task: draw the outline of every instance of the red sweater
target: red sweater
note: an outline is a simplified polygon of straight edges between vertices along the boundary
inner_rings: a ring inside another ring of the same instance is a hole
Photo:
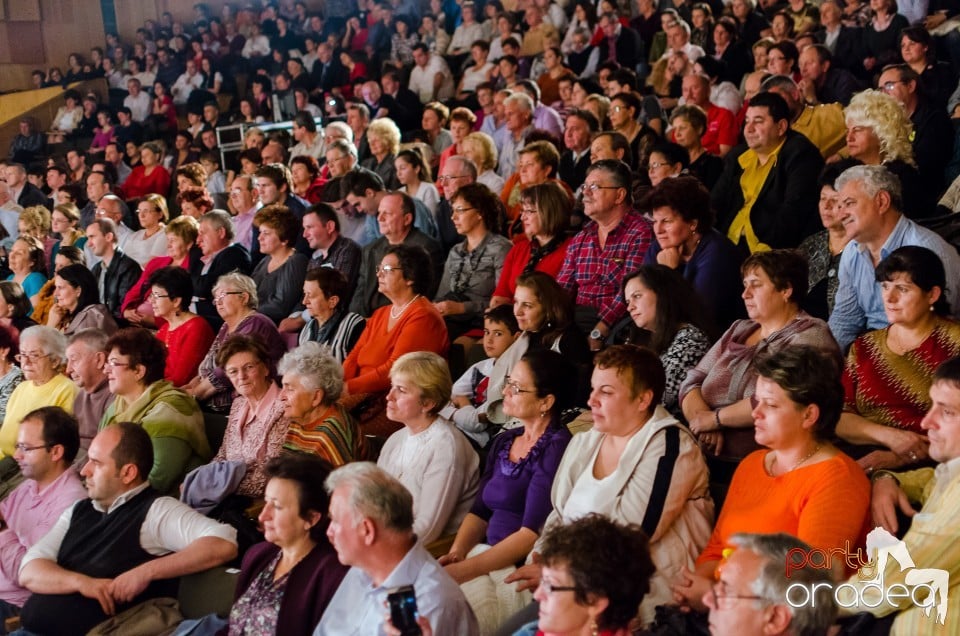
[[[516,280],[524,270],[530,259],[532,244],[528,238],[524,237],[515,243],[506,256],[498,283],[493,295],[508,298],[512,303],[516,287]],[[570,239],[568,238],[558,248],[542,259],[535,267],[535,271],[540,271],[556,278],[564,262]]]
[[[158,194],[166,197],[169,192],[171,183],[170,173],[160,165],[155,166],[153,171],[150,175],[146,174],[144,166],[139,165],[133,169],[123,186],[126,197],[130,199],[143,197],[149,194]]]

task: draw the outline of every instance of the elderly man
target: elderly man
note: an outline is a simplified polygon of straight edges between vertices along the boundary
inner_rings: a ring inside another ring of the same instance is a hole
[[[410,90],[417,94],[422,103],[427,103],[433,101],[446,101],[453,97],[455,88],[452,74],[445,60],[439,55],[432,53],[427,45],[421,43],[413,47],[413,56],[415,64],[411,71],[408,86]]]
[[[646,58],[645,44],[643,39],[639,33],[633,29],[625,26],[621,23],[616,13],[608,12],[600,16],[599,25],[605,39],[599,44],[601,61],[615,61],[623,67],[636,68],[636,61]],[[659,16],[656,21],[659,25]]]
[[[566,183],[575,191],[583,184],[590,162],[590,151],[592,138],[599,130],[599,123],[593,114],[584,110],[574,110],[567,115],[563,140],[566,150],[562,153],[559,166],[559,178]]]
[[[139,279],[142,272],[140,265],[121,250],[117,245],[117,225],[109,218],[98,218],[86,228],[87,243],[93,252],[100,260],[93,268],[92,272],[98,284],[98,295],[100,300],[118,320],[122,319],[120,313],[122,302],[128,292]]]
[[[311,71],[311,79],[315,87],[314,93],[322,95],[328,93],[349,83],[349,72],[340,62],[338,56],[334,56],[334,48],[327,42],[323,42],[317,46],[317,59]]]
[[[305,111],[299,111],[293,121],[293,135],[297,143],[290,151],[290,158],[303,155],[311,156],[319,160],[323,154],[324,141],[322,132],[318,130],[316,124],[312,115]]]
[[[633,209],[632,178],[628,164],[611,160],[602,160],[589,167],[583,186],[584,213],[593,221],[576,234],[568,246],[565,259],[556,281],[570,292],[576,303],[575,319],[578,327],[588,335],[591,350],[599,350],[610,333],[611,328],[626,314],[626,307],[620,285],[625,276],[639,268],[653,235],[651,223]]]
[[[689,24],[683,20],[679,20],[666,27],[667,48],[661,59],[668,58],[675,54],[684,54],[691,64],[695,63],[699,58],[705,55],[703,48],[690,42],[690,36],[691,30]]]
[[[0,181],[0,224],[7,233],[7,235],[15,239],[18,235],[18,223],[20,214],[23,212],[23,208],[17,204],[11,194],[9,185],[5,181]]]
[[[779,95],[761,92],[753,98],[747,108],[744,131],[746,143],[732,150],[725,158],[723,173],[712,191],[711,201],[717,214],[717,227],[732,241],[751,253],[772,248],[794,248],[805,238],[822,228],[817,209],[819,191],[817,179],[824,162],[817,148],[803,136],[789,129],[790,113],[786,103]]]
[[[148,119],[151,113],[152,100],[147,92],[143,91],[140,80],[133,78],[127,80],[128,95],[124,98],[123,105],[130,109],[133,121],[142,124]]]
[[[707,128],[702,136],[701,143],[707,152],[720,156],[725,156],[737,142],[739,136],[739,132],[734,113],[710,101],[711,83],[710,78],[706,75],[693,73],[682,77],[682,91],[686,104],[695,105],[702,109],[707,115]]]
[[[31,594],[18,583],[18,574],[21,562],[27,550],[39,541],[51,528],[65,509],[87,495],[77,474],[71,467],[80,445],[77,421],[62,409],[56,406],[39,408],[27,414],[19,425],[15,457],[25,480],[0,503],[0,513],[6,525],[0,533],[0,616],[5,617],[17,614]]]
[[[802,78],[799,85],[807,104],[830,103],[839,103],[846,106],[854,94],[858,92],[864,88],[856,77],[849,71],[833,66],[833,55],[827,47],[821,44],[805,47],[800,53],[798,62],[800,73]]]
[[[843,108],[839,103],[821,103],[814,105],[806,103],[797,84],[790,76],[776,75],[767,78],[761,85],[761,90],[779,95],[787,104],[790,114],[790,128],[806,137],[819,149],[824,159],[834,156],[846,146],[846,125]]]
[[[185,72],[180,75],[170,89],[171,95],[175,104],[180,105],[186,105],[193,91],[202,87],[204,79],[197,66],[197,62],[193,58],[186,60],[186,65]]]
[[[105,196],[111,193],[114,184],[109,175],[103,171],[92,171],[86,178],[86,193],[88,202],[81,211],[79,226],[82,230],[96,218],[96,213],[100,200]]]
[[[432,284],[428,297],[432,297],[437,287],[445,260],[439,243],[414,226],[415,210],[415,200],[402,192],[384,192],[378,199],[378,208],[377,220],[382,236],[363,248],[362,258],[358,283],[350,307],[351,311],[368,318],[375,309],[389,304],[387,298],[378,291],[378,280],[376,272],[387,249],[392,245],[404,244],[422,247],[430,256],[434,275]],[[369,201],[374,195],[365,198]]]
[[[863,569],[836,591],[841,613],[864,611],[892,621],[891,634],[907,634],[920,636],[959,633],[960,625],[960,544],[956,540],[957,507],[960,497],[960,357],[945,361],[935,372],[929,394],[932,406],[920,425],[927,432],[929,457],[939,464],[934,468],[926,468],[900,473],[880,471],[873,476],[872,509],[875,521],[892,535],[903,531],[897,514],[913,518],[900,543],[882,551],[878,561],[880,571]],[[882,598],[875,592],[893,590],[904,587],[905,594],[884,594]],[[922,505],[918,512],[913,504]]]
[[[51,634],[84,633],[108,618],[143,600],[176,594],[177,578],[222,564],[237,555],[236,530],[207,518],[172,498],[160,496],[146,481],[154,460],[150,435],[135,423],[122,423],[107,427],[94,438],[89,450],[89,460],[82,471],[90,497],[65,510],[49,533],[27,552],[20,569],[20,584],[33,592],[21,615],[23,628],[29,632]]]
[[[499,150],[499,162],[497,172],[503,179],[508,179],[516,170],[519,150],[526,145],[526,138],[534,128],[533,123],[535,104],[532,98],[525,93],[516,92],[504,100],[505,132],[498,140]]]
[[[125,215],[128,211],[126,204],[120,197],[109,192],[101,198],[95,212],[95,219],[107,218],[115,223],[117,245],[119,249],[124,249],[128,240],[135,234],[124,222]],[[92,247],[89,243],[84,246],[87,266],[92,269],[100,261],[100,257],[93,252]]]
[[[541,102],[541,91],[539,85],[534,81],[527,79],[516,82],[516,89],[521,90],[533,100],[534,105],[532,125],[539,130],[544,130],[558,137],[562,137],[563,133],[563,119],[557,111],[557,110],[550,106]]]
[[[743,534],[735,534],[731,539],[734,549],[718,570],[718,580],[702,598],[709,611],[709,627],[712,636],[744,636],[748,634],[762,634],[766,636],[825,636],[832,624],[837,612],[832,593],[830,568],[816,568],[808,562],[791,565],[788,574],[786,565],[798,554],[810,555],[814,549],[788,534]],[[809,603],[792,603],[788,599],[800,599],[805,591],[812,596]]]
[[[73,412],[78,421],[82,459],[86,458],[86,451],[97,432],[104,413],[114,397],[109,390],[106,372],[107,351],[106,346],[109,336],[102,331],[95,329],[82,329],[71,336],[66,347],[66,373],[78,387],[73,405]]]
[[[314,636],[368,636],[383,633],[386,596],[394,586],[409,585],[415,589],[418,615],[426,618],[437,635],[478,636],[479,628],[474,614],[456,583],[418,542],[413,530],[413,503],[411,494],[395,479],[372,463],[358,462],[338,468],[327,478],[327,488],[331,496],[328,535],[342,563],[351,567],[314,632]]]
[[[221,210],[213,210],[200,217],[197,245],[203,255],[198,262],[191,261],[190,272],[193,284],[194,295],[191,305],[191,311],[205,318],[216,331],[222,324],[222,320],[214,307],[212,291],[219,276],[235,271],[248,275],[252,269],[249,252],[243,246],[234,242],[234,228],[229,214]]]
[[[883,166],[855,166],[842,173],[835,185],[838,195],[837,211],[841,218],[849,242],[842,252],[838,274],[839,282],[835,305],[829,321],[830,328],[840,347],[845,350],[863,331],[884,328],[889,324],[882,299],[880,283],[876,281],[875,267],[899,246],[910,245],[925,247],[935,252],[943,262],[947,281],[960,281],[960,257],[955,249],[936,233],[919,225],[902,215],[902,191],[898,178]],[[957,284],[949,284],[945,293],[955,316],[959,315]]]
[[[253,249],[253,218],[260,207],[259,193],[255,187],[253,178],[249,175],[240,174],[232,181],[229,197],[232,208],[236,213],[233,219],[236,242],[248,250]]]

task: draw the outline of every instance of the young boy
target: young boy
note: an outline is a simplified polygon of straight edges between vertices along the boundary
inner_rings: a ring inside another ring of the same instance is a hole
[[[520,332],[511,304],[505,304],[486,311],[484,318],[483,348],[488,357],[472,366],[454,383],[451,401],[439,414],[444,417],[453,421],[458,428],[463,431],[472,442],[481,449],[486,447],[491,437],[490,426],[486,419],[485,411],[486,393],[489,376],[497,359],[514,343]]]
[[[226,190],[224,173],[220,169],[220,161],[216,152],[205,151],[200,154],[200,162],[207,176],[207,182],[206,187],[208,192],[212,195],[223,194]]]

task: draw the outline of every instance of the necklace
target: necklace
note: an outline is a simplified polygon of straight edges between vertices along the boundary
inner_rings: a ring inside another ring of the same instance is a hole
[[[932,325],[919,331],[919,336],[915,334],[909,334],[910,338],[905,338],[900,329],[894,329],[895,325],[891,325],[887,332],[887,345],[890,350],[899,355],[905,355],[918,347],[930,337],[936,327],[935,320]]]
[[[821,448],[821,444],[817,444],[811,452],[802,458],[791,468],[783,473],[784,474],[791,472],[795,470],[815,455]],[[775,467],[777,463],[777,455],[773,455],[773,460],[771,466],[771,473],[774,466]]]
[[[416,299],[420,297],[420,294],[416,294],[411,300],[405,303],[398,311],[395,306],[391,306],[390,313],[391,319],[395,320],[401,317],[410,304],[412,304]]]

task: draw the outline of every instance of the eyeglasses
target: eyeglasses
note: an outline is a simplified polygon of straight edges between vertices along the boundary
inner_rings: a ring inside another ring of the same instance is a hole
[[[126,363],[115,359],[108,359],[106,363],[110,368],[124,368],[124,367],[128,368],[134,366],[130,363]]]
[[[28,446],[22,443],[17,443],[14,447],[16,451],[24,453],[40,449],[48,449],[52,446],[48,444],[39,445],[35,446]]]
[[[530,216],[534,215],[538,213],[537,207],[527,206],[529,207],[522,207],[520,212],[521,216],[525,215]]]
[[[541,579],[540,584],[540,588],[549,595],[555,592],[562,592],[571,591],[575,592],[579,590],[579,588],[575,586],[556,586],[544,579]]]
[[[382,273],[386,275],[394,271],[400,272],[403,269],[399,266],[381,265],[375,268],[375,272],[378,276]]]
[[[439,176],[436,180],[441,183],[454,180],[459,179],[465,178],[465,176],[458,176],[442,175],[444,176]]]
[[[459,206],[452,209],[452,215],[456,215],[458,216],[466,214],[469,211],[476,210],[476,207],[467,207]]]
[[[224,291],[214,295],[214,300],[223,300],[226,296],[235,295],[241,295],[246,292],[234,291]]]
[[[729,608],[735,600],[765,600],[765,597],[754,595],[721,594],[718,591],[722,584],[721,582],[717,582],[710,587],[709,592],[711,599],[711,605],[716,608],[721,608],[721,601],[723,608]]]
[[[28,353],[24,352],[15,356],[15,360],[18,362],[29,362],[33,363],[41,359],[49,357],[50,354],[32,353]]]
[[[904,84],[907,82],[903,80],[894,80],[892,81],[888,81],[884,83],[880,86],[881,91],[887,93],[893,91],[897,84],[903,83]]]
[[[240,367],[232,367],[225,369],[227,377],[237,377],[242,374],[245,376],[250,375],[256,369],[258,365],[254,363],[249,363]]]
[[[613,105],[610,110],[617,113],[624,111],[628,108],[627,107],[620,105]]]
[[[168,298],[171,296],[168,294],[160,294],[156,292],[151,292],[150,296],[156,299]]]
[[[662,167],[670,167],[670,163],[666,162],[650,161],[648,169],[650,170],[654,170],[658,169]]]
[[[600,185],[596,183],[590,184],[584,184],[583,188],[584,192],[596,193],[597,190],[611,189],[614,190],[621,189],[621,186],[606,186]]]
[[[522,389],[518,383],[511,380],[510,376],[506,376],[505,380],[504,389],[505,393],[509,392],[515,395],[526,393],[534,394],[538,391],[527,389]]]

